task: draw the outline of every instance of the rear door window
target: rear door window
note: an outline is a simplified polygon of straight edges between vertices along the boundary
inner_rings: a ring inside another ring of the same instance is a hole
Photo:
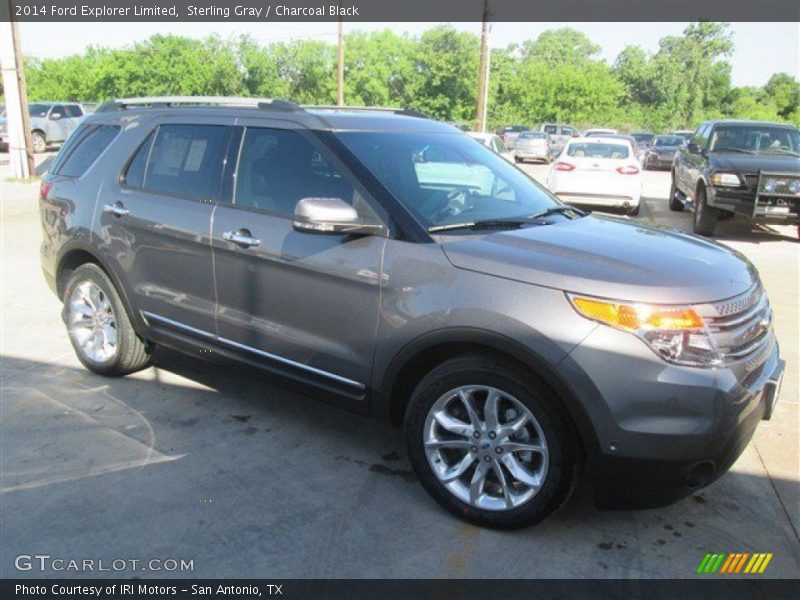
[[[227,126],[182,124],[180,125],[161,125],[156,133],[146,166],[140,173],[143,180],[141,187],[148,191],[178,196],[201,201],[213,201],[218,199],[225,157],[233,128]],[[137,178],[139,167],[136,156],[130,166],[135,166]],[[135,185],[126,176],[126,183]]]
[[[57,164],[57,174],[72,177],[81,177],[94,163],[120,132],[120,127],[116,125],[92,125],[79,132],[74,143],[70,144],[69,148],[64,148],[70,152],[59,166]]]
[[[554,135],[558,133],[558,127],[554,125],[545,125],[543,129],[546,133]]]
[[[67,115],[71,118],[79,118],[83,116],[83,112],[78,105],[66,105],[66,111]]]
[[[61,105],[57,105],[53,107],[48,118],[53,119],[57,117],[61,118],[65,118],[67,115],[65,108]]]

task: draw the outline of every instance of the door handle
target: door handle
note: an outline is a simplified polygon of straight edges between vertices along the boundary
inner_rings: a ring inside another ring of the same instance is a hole
[[[229,241],[241,246],[248,247],[255,247],[260,245],[260,240],[251,236],[247,230],[240,230],[238,231],[228,231],[223,233],[222,236],[224,240]]]
[[[130,210],[124,207],[124,206],[121,202],[117,202],[113,204],[105,204],[102,212],[108,212],[112,213],[115,217],[121,217],[130,214]]]

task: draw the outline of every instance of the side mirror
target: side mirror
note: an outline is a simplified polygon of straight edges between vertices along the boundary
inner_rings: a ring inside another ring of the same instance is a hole
[[[51,113],[49,117],[50,120],[58,120],[62,118],[62,115],[59,113]]]
[[[691,154],[697,155],[701,154],[701,148],[699,144],[689,142],[691,143],[687,143],[687,151]]]
[[[382,225],[365,224],[360,218],[355,208],[338,198],[304,198],[297,203],[294,213],[293,226],[295,230],[299,232],[323,234],[349,234],[372,235],[381,234],[384,230]]]

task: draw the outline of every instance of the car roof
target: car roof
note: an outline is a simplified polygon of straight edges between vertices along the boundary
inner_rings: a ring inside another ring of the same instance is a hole
[[[782,127],[792,129],[797,129],[796,126],[789,123],[784,123],[760,120],[730,119],[722,119],[705,122],[705,124],[714,124],[716,125],[721,124],[744,125],[763,125],[775,127]]]
[[[289,122],[314,130],[349,131],[421,132],[428,133],[463,133],[458,129],[448,124],[428,118],[420,113],[398,109],[371,109],[364,107],[303,107],[282,101],[272,106],[268,104],[248,105],[178,105],[172,106],[107,103],[98,107],[97,111],[87,116],[87,122],[115,122],[122,119],[129,120],[135,117],[158,118],[166,116],[228,116],[249,120],[261,118]]]

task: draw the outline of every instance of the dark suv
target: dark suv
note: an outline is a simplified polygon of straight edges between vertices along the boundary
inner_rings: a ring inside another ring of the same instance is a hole
[[[717,221],[723,215],[739,215],[759,222],[800,223],[800,131],[794,126],[779,123],[725,120],[702,123],[686,145],[678,147],[674,158],[669,206],[674,211],[682,211],[686,205],[694,209],[694,232],[706,236],[713,235]]]
[[[588,467],[601,506],[652,506],[676,500],[722,475],[746,446],[759,420],[771,416],[783,371],[766,294],[752,265],[731,250],[692,236],[584,213],[564,204],[507,161],[450,126],[401,111],[304,108],[288,102],[243,99],[153,98],[111,102],[87,118],[62,149],[41,185],[42,263],[48,283],[64,303],[63,317],[79,360],[96,374],[121,375],[146,367],[157,343],[206,357],[213,353],[310,386],[320,398],[404,425],[409,458],[422,484],[438,502],[458,516],[488,526],[515,527],[537,522],[566,501],[582,466]]]

